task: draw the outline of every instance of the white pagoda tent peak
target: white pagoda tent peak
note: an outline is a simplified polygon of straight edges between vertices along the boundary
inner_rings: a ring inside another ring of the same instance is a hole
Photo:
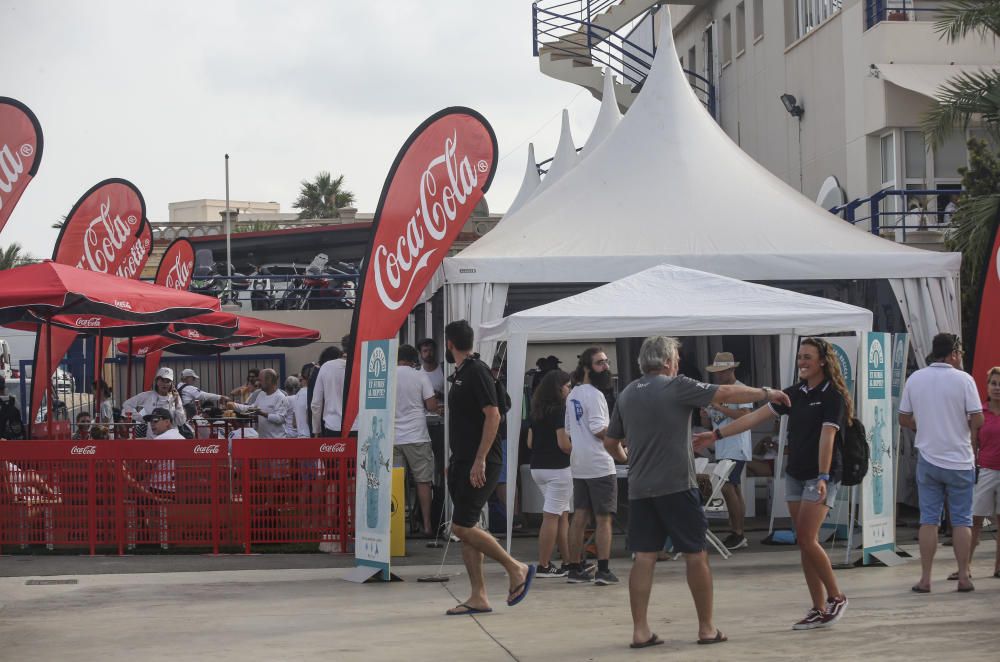
[[[505,217],[513,213],[522,206],[534,195],[538,188],[541,180],[538,170],[533,143],[529,143],[528,150],[527,162],[524,175],[521,186],[515,198],[508,208]]]
[[[581,160],[573,141],[568,110],[564,109],[562,113],[561,131],[556,151],[547,173],[538,188],[538,194],[549,188],[576,167]]]
[[[622,117],[616,98],[613,73],[609,68],[605,68],[603,89],[601,106],[593,128],[581,152],[581,159],[585,158],[591,154],[597,146],[601,144],[614,130],[618,125]]]

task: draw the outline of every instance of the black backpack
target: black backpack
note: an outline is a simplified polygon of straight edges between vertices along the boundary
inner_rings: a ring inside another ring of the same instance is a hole
[[[841,448],[843,460],[843,466],[842,485],[847,486],[859,485],[869,470],[870,452],[868,438],[863,424],[856,418],[851,418],[848,423],[841,431]]]
[[[0,437],[9,440],[14,440],[23,439],[24,435],[23,421],[21,415],[20,410],[13,397],[9,396],[5,398],[0,398]]]

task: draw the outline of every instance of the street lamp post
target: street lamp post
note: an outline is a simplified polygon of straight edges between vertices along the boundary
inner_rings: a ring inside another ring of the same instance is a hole
[[[226,202],[224,215],[225,215],[226,252],[227,276],[231,286],[232,272],[231,243],[231,217],[229,191],[229,156],[227,152],[225,155],[225,190]]]

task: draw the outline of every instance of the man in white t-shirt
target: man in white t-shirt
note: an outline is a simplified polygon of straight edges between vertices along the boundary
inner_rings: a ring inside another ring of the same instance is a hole
[[[343,392],[347,361],[346,353],[339,358],[327,361],[322,364],[315,378],[311,406],[313,435],[319,437],[339,437],[341,433],[343,410]],[[344,336],[342,343],[345,353],[353,347],[350,336]]]
[[[617,511],[618,490],[615,460],[624,463],[627,459],[621,449],[622,457],[613,458],[605,449],[604,440],[609,421],[609,411],[603,391],[611,387],[611,376],[607,354],[599,347],[589,347],[580,355],[578,365],[573,374],[573,381],[577,384],[568,395],[566,403],[565,428],[571,439],[572,447],[570,459],[574,494],[574,509],[569,532],[570,557],[567,562],[569,583],[583,583],[591,581],[591,576],[581,565],[585,529],[593,512],[596,523],[596,541],[598,565],[593,581],[599,585],[615,584],[619,581],[609,567],[612,532],[612,517]]]
[[[270,439],[286,438],[286,422],[292,415],[289,401],[285,393],[278,388],[278,374],[272,369],[262,369],[259,374],[261,388],[259,394],[252,405],[233,404],[237,411],[253,411],[257,417],[257,431],[261,438]]]
[[[419,350],[421,369],[428,377],[437,398],[443,398],[444,388],[444,378],[443,367],[439,361],[437,354],[437,344],[432,338],[425,338],[418,343],[417,348]]]
[[[394,466],[408,468],[415,484],[423,522],[423,535],[430,538],[433,534],[431,527],[431,486],[433,482],[435,462],[426,420],[427,412],[437,413],[438,407],[433,388],[426,372],[420,368],[420,357],[416,348],[410,345],[401,345],[398,350],[395,420]]]
[[[952,529],[953,550],[958,564],[958,592],[974,591],[969,575],[973,495],[976,477],[973,443],[984,419],[976,385],[972,377],[963,370],[963,352],[960,339],[952,333],[941,333],[933,338],[931,356],[934,360],[929,366],[914,373],[906,383],[899,406],[899,425],[916,431],[915,444],[918,451],[917,481],[920,512],[919,540],[922,572],[920,581],[912,587],[913,592],[928,593],[931,589],[931,569],[938,542],[938,531],[946,498]]]
[[[744,521],[745,505],[740,487],[743,472],[747,462],[752,459],[751,432],[747,431],[718,440],[714,444],[716,460],[729,459],[734,461],[735,465],[726,483],[722,489],[722,495],[725,501],[731,529],[731,534],[722,542],[732,551],[749,545],[744,533]],[[710,405],[702,411],[702,422],[704,426],[718,429],[753,411],[753,404],[738,404],[736,405]],[[706,367],[706,371],[713,375],[715,383],[722,385],[744,385],[735,378],[735,370],[740,364],[730,352],[718,352],[715,357],[712,364]]]

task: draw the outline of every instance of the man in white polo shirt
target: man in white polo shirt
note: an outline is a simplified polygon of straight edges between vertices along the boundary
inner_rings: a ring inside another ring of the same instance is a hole
[[[432,449],[426,418],[426,413],[438,413],[438,406],[433,386],[427,372],[420,368],[420,355],[415,347],[404,343],[398,350],[396,404],[395,411],[394,466],[407,468],[416,486],[417,495],[421,510],[424,537],[432,537],[431,521],[432,485],[434,477],[435,458]]]
[[[916,431],[915,445],[919,453],[917,472],[918,498],[921,511],[919,537],[922,570],[921,579],[911,590],[918,593],[930,593],[931,569],[938,542],[938,530],[946,497],[952,526],[953,549],[958,565],[958,592],[975,590],[969,576],[969,558],[971,545],[972,501],[975,482],[975,460],[972,442],[983,423],[982,405],[973,378],[963,370],[961,340],[953,334],[941,333],[933,338],[932,351],[933,362],[926,368],[917,371],[907,381],[899,406],[899,425]]]

